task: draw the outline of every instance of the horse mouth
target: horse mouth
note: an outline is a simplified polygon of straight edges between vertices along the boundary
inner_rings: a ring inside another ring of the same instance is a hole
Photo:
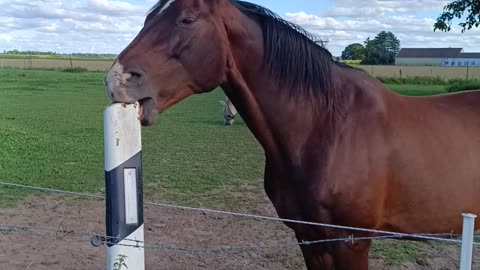
[[[151,97],[147,97],[139,100],[138,101],[140,107],[138,113],[138,118],[143,126],[150,126],[154,124],[155,122],[156,117],[156,113],[154,112],[155,104],[154,99]]]

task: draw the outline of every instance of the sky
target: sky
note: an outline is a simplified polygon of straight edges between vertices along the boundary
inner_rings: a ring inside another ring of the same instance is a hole
[[[146,13],[151,6],[155,4],[154,0],[0,0],[0,51],[17,49],[22,50],[53,51],[61,53],[119,53],[135,36],[142,27]],[[453,47],[464,48],[465,52],[479,52],[480,34],[479,29],[462,33],[457,25],[450,33],[433,31],[434,20],[441,13],[446,1],[442,0],[249,0],[253,2],[265,6],[291,22],[298,24],[327,42],[326,48],[338,57],[347,45],[353,43],[363,43],[367,37],[374,38],[379,31],[392,31],[400,40],[402,48]]]

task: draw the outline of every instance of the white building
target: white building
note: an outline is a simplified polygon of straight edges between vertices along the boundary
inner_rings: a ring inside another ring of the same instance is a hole
[[[397,55],[395,61],[395,65],[410,66],[443,66],[462,67],[471,66],[480,67],[480,53],[464,53],[462,48],[402,48]]]
[[[451,58],[445,58],[443,62],[442,66],[459,66],[463,67],[470,66],[480,67],[480,53],[460,53],[457,57]]]

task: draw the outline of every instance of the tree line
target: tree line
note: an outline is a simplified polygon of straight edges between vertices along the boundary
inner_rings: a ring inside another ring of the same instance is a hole
[[[360,64],[371,65],[387,65],[394,64],[395,60],[395,57],[400,49],[400,40],[391,32],[382,31],[376,35],[374,39],[367,38],[363,44],[359,43],[354,43],[347,46],[343,52],[341,56],[342,60],[361,60]]]

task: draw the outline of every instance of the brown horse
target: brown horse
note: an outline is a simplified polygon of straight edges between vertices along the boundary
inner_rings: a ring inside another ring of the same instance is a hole
[[[143,125],[153,125],[159,113],[191,95],[211,91],[220,85],[263,148],[266,159],[264,187],[279,216],[284,218],[409,233],[458,233],[462,230],[462,212],[480,213],[480,92],[467,92],[429,97],[406,97],[392,92],[365,72],[334,62],[330,53],[315,41],[314,37],[299,27],[284,20],[267,9],[247,2],[228,0],[161,0],[150,12],[141,31],[119,56],[106,77],[107,90],[113,101],[126,103],[139,102],[142,109],[139,117]],[[308,269],[368,269],[369,240],[300,246]],[[331,238],[369,236],[373,234],[287,223],[299,241]]]

